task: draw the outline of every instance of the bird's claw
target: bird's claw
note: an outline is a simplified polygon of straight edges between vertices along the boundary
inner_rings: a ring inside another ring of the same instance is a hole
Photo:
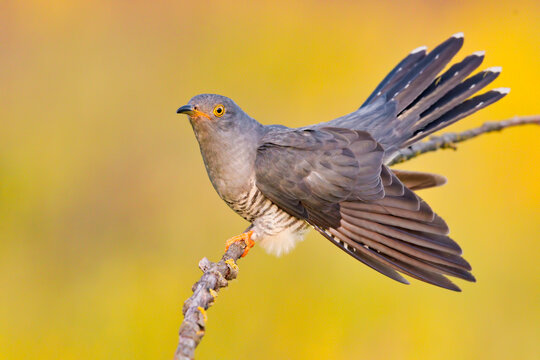
[[[238,235],[231,238],[226,241],[226,250],[225,248],[226,252],[230,246],[234,243],[240,242],[244,242],[246,246],[242,255],[240,256],[242,257],[246,256],[249,251],[255,244],[255,242],[250,238],[253,234],[253,230]]]

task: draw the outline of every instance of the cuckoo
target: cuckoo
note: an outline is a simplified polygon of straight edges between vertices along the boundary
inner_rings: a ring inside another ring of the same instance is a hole
[[[491,67],[470,76],[483,62],[484,52],[476,52],[443,70],[463,45],[463,34],[458,32],[429,52],[424,46],[411,51],[383,80],[357,110],[330,121],[298,128],[291,128],[281,125],[263,125],[248,115],[232,100],[224,96],[212,94],[198,94],[176,112],[187,115],[197,138],[208,175],[216,191],[228,206],[251,224],[243,233],[230,239],[227,244],[242,240],[248,245],[245,254],[256,242],[268,252],[278,255],[289,252],[312,227],[344,252],[377,271],[399,282],[409,284],[402,274],[454,291],[461,291],[447,276],[474,281],[470,264],[463,258],[460,246],[448,236],[449,227],[416,192],[421,189],[443,185],[447,180],[442,176],[429,173],[391,169],[387,165],[400,149],[407,147],[504,97],[509,92],[509,88],[499,88],[474,95],[500,75],[501,67]]]

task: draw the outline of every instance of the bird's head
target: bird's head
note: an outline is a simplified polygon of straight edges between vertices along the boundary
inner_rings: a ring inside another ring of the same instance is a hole
[[[210,94],[202,94],[194,97],[189,101],[187,105],[181,106],[177,111],[178,114],[184,114],[188,116],[193,129],[202,149],[207,149],[207,147],[215,148],[220,143],[231,143],[231,139],[235,139],[235,142],[248,141],[256,141],[262,130],[262,125],[250,117],[232,100],[222,95]]]
[[[181,106],[177,111],[178,114],[187,114],[194,127],[199,124],[215,128],[225,128],[234,125],[234,122],[242,121],[245,114],[234,101],[222,95],[210,94],[202,94],[194,97],[189,101],[187,105]]]

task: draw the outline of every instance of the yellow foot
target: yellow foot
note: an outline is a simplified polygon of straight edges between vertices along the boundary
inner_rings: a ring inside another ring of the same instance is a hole
[[[255,242],[250,238],[253,234],[253,230],[246,232],[231,238],[226,241],[226,252],[230,246],[234,243],[239,242],[243,242],[247,245],[241,257],[244,257],[255,244]]]

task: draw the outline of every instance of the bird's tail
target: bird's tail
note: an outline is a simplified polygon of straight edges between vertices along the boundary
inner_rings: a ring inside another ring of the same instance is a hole
[[[386,148],[398,149],[408,146],[437,131],[499,100],[509,92],[509,88],[499,88],[471,97],[495,79],[501,71],[501,67],[492,67],[468,77],[482,63],[484,56],[483,50],[465,57],[462,61],[451,66],[442,75],[437,76],[460,49],[463,43],[463,34],[459,33],[454,35],[427,54],[425,46],[415,49],[396,66],[376,88],[359,110],[366,109],[371,105],[391,103],[394,111],[394,116],[387,117],[386,123],[373,124],[372,135]]]

